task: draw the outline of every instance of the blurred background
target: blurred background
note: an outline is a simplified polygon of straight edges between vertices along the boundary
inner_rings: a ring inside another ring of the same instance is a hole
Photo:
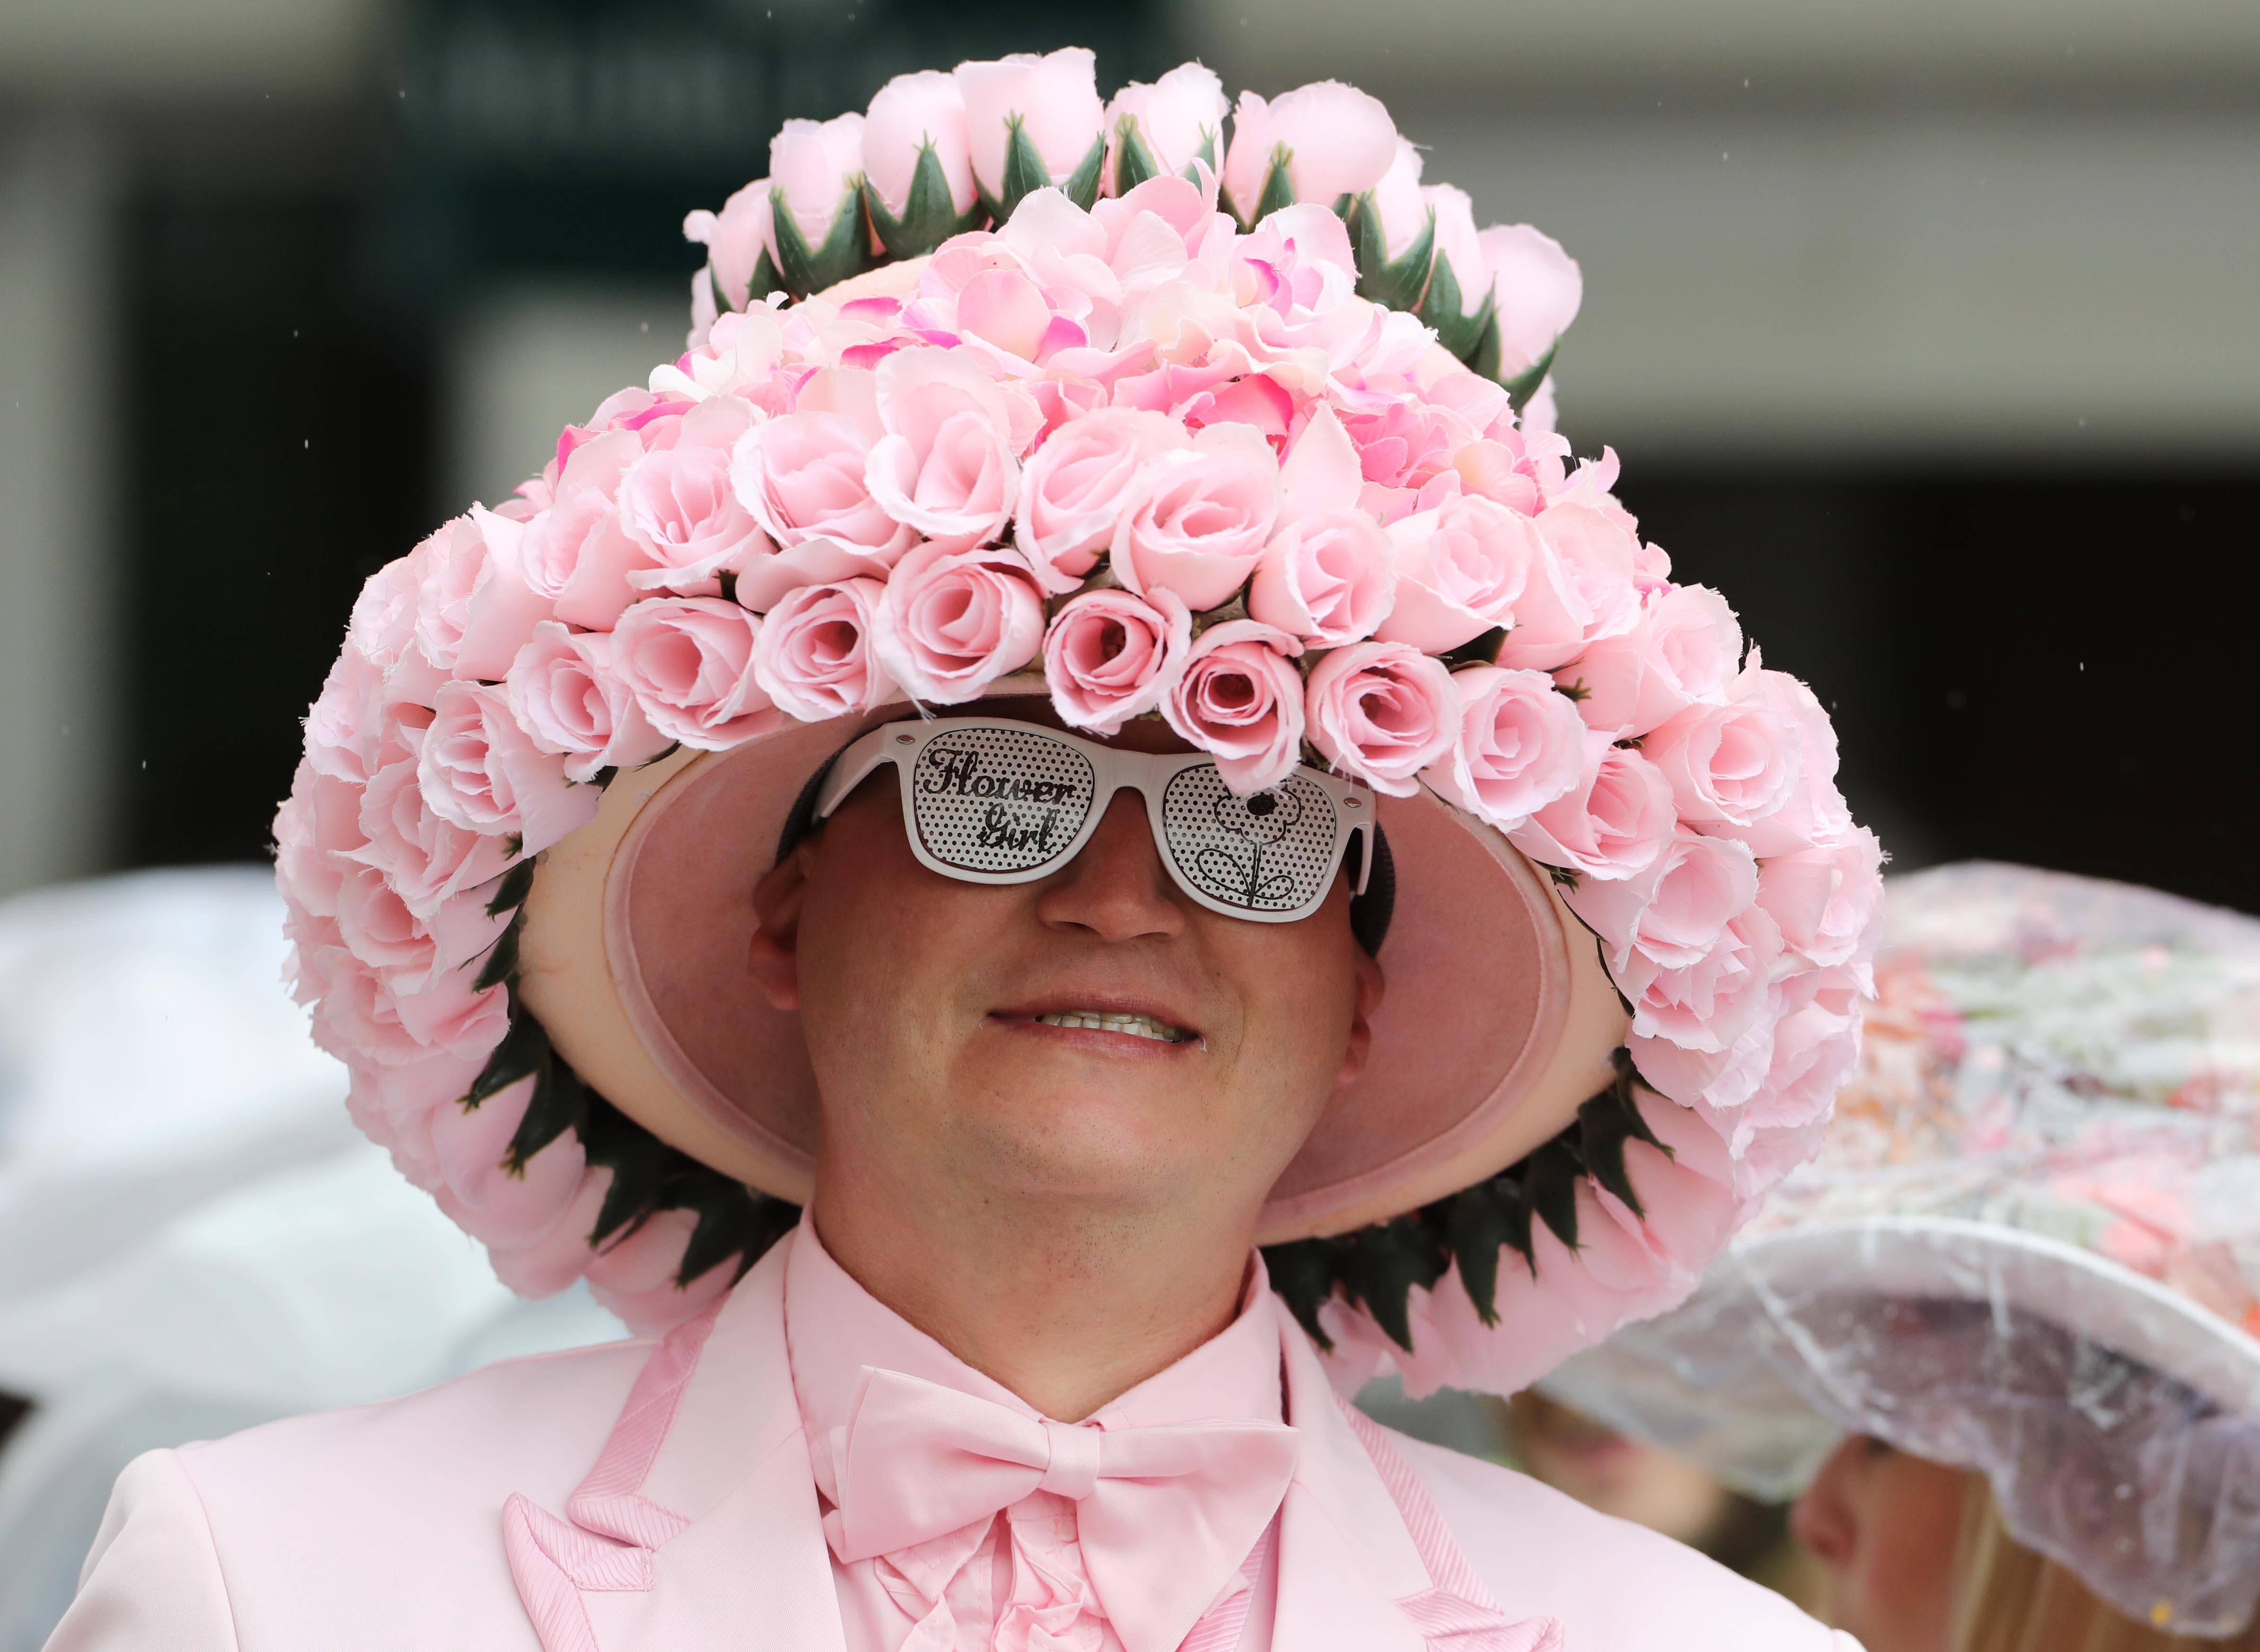
[[[39,1405],[0,1462],[0,1598],[18,1574],[64,1590],[95,1510],[53,1515],[54,1490],[125,1450],[422,1380],[510,1348],[603,1332],[569,1304],[529,1326],[417,1194],[352,1167],[333,1083],[262,983],[281,954],[255,875],[145,873],[131,911],[45,886],[111,871],[255,863],[359,582],[471,499],[504,496],[601,397],[680,350],[693,268],[680,220],[761,173],[777,124],[856,108],[898,71],[1076,42],[1097,48],[1102,91],[1195,56],[1265,95],[1328,75],[1362,83],[1488,220],[1535,222],[1583,261],[1587,300],[1556,368],[1563,426],[1583,454],[1618,448],[1624,497],[1681,571],[1727,590],[1770,663],[1808,679],[1839,720],[1847,794],[1906,868],[1980,855],[2132,880],[2260,910],[2249,707],[2260,561],[2260,8],[2249,0],[0,0],[0,1391],[109,1398]],[[389,1246],[429,1269],[392,1287],[392,1365],[314,1364],[281,1390],[250,1377],[311,1337],[325,1268]],[[202,1316],[197,1374],[140,1349],[55,1363],[75,1326],[226,1275],[241,1289]],[[277,1212],[338,1217],[290,1277],[235,1226],[182,1226],[194,1198],[253,1189]],[[1511,1448],[1503,1413],[1441,1421],[1479,1449]],[[254,962],[225,1014],[182,993]],[[39,1644],[30,1609],[0,1624],[0,1650]],[[1611,1450],[1552,1420],[1566,1462]],[[214,1087],[256,1045],[261,1083]],[[141,956],[140,997],[112,990],[125,957]],[[1749,1545],[1752,1517],[1729,1510],[1720,1543]],[[200,1106],[227,1126],[166,1133]]]

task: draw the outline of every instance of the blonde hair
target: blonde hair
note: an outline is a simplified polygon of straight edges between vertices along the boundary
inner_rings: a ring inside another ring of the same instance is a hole
[[[1963,1510],[1956,1565],[1951,1652],[2260,1652],[2260,1618],[2228,1639],[2197,1639],[2128,1618],[2097,1598],[2071,1570],[2017,1543],[2007,1532],[1985,1475],[1971,1473]]]

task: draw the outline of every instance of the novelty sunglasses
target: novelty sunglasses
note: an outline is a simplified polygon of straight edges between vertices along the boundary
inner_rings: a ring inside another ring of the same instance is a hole
[[[1048,727],[998,719],[948,719],[882,725],[842,750],[819,791],[812,819],[824,820],[883,762],[893,762],[899,775],[905,832],[919,862],[940,875],[980,884],[1033,882],[1065,866],[1089,842],[1118,790],[1141,792],[1161,860],[1184,894],[1212,912],[1259,922],[1284,923],[1308,918],[1324,902],[1353,838],[1361,848],[1352,869],[1353,894],[1363,894],[1374,860],[1375,798],[1365,786],[1301,765],[1276,787],[1242,797],[1227,786],[1212,758],[1198,753],[1149,754],[1116,749]]]

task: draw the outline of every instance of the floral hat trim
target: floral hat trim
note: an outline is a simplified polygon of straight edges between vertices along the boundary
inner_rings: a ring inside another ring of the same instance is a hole
[[[689,350],[563,433],[544,471],[494,509],[476,506],[368,580],[306,731],[306,754],[275,826],[300,999],[352,1076],[353,1115],[529,1295],[578,1278],[640,1328],[692,1314],[790,1226],[794,1212],[662,1144],[574,1075],[515,994],[517,933],[539,855],[590,820],[611,776],[683,747],[720,752],[785,724],[859,715],[895,699],[957,705],[1013,671],[1039,669],[1065,722],[1102,735],[1157,715],[1249,793],[1311,761],[1401,797],[1425,789],[1505,834],[1592,930],[1631,1019],[1616,1077],[1556,1140],[1480,1185],[1390,1223],[1269,1253],[1280,1291],[1351,1377],[1390,1362],[1415,1380],[1509,1389],[1622,1321],[1679,1300],[1770,1184],[1810,1153],[1856,1049],[1882,855],[1837,792],[1834,733],[1809,690],[1763,663],[1717,591],[1681,583],[1613,496],[1615,455],[1577,463],[1552,429],[1551,361],[1581,293],[1577,265],[1527,225],[1477,231],[1464,192],[1420,182],[1420,157],[1373,98],[1331,82],[1227,109],[1216,76],[1193,63],[1100,103],[1088,51],[899,76],[861,114],[785,125],[763,179],[685,226],[705,247]]]

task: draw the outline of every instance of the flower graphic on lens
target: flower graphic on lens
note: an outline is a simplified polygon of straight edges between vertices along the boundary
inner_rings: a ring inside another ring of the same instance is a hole
[[[1282,843],[1303,818],[1304,802],[1294,791],[1281,787],[1242,797],[1227,790],[1215,799],[1211,812],[1216,825],[1224,833],[1246,844],[1244,851],[1213,844],[1199,850],[1194,859],[1202,878],[1249,907],[1294,905],[1296,892],[1291,873],[1264,874],[1264,848]]]

